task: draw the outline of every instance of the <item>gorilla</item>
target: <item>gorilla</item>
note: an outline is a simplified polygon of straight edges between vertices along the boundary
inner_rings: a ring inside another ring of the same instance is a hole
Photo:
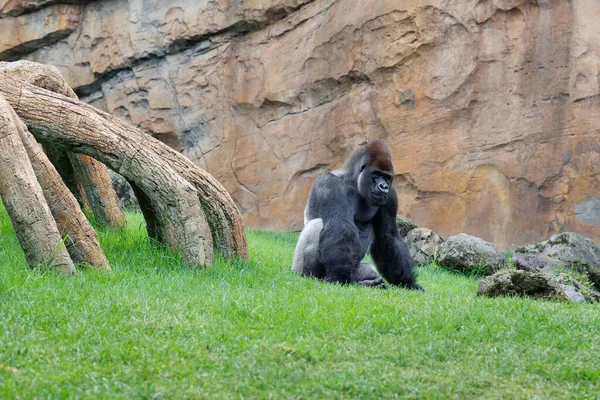
[[[396,227],[397,197],[395,190],[391,185],[394,173],[389,150],[383,141],[375,140],[354,151],[341,169],[326,173],[318,177],[311,190],[305,212],[305,226],[300,235],[294,255],[292,270],[298,273],[337,283],[353,283],[366,286],[386,288],[383,278],[390,284],[418,290],[424,289],[415,282],[414,262]],[[377,268],[361,261],[369,249]]]

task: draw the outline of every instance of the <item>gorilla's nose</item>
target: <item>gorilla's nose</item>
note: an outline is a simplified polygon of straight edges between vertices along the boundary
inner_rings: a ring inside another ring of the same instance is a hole
[[[389,190],[389,186],[384,182],[380,182],[378,185],[378,189],[382,192],[387,193]]]

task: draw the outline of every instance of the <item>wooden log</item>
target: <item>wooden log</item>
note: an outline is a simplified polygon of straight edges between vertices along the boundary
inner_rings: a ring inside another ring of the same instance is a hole
[[[121,208],[119,199],[113,187],[109,173],[105,165],[89,156],[71,153],[58,154],[54,150],[54,157],[50,157],[51,161],[67,159],[70,165],[59,171],[63,176],[74,170],[77,181],[68,186],[73,192],[83,208],[86,200],[97,222],[105,226],[120,227],[126,224],[125,214]],[[57,69],[51,66],[23,60],[15,62],[0,62],[0,70],[5,73],[17,79],[48,90],[76,99],[77,96],[64,79]],[[76,192],[81,186],[85,194],[80,194]],[[55,165],[57,169],[61,166]]]
[[[0,96],[0,195],[6,208],[28,263],[32,266],[43,264],[63,271],[70,274],[75,274],[76,270],[63,242],[58,228],[44,197],[43,192],[19,135],[10,105],[3,96]]]
[[[160,224],[161,236],[166,244],[180,251],[185,261],[191,264],[204,265],[212,263],[213,257],[213,247],[212,235],[199,199],[198,190],[178,173],[153,147],[160,142],[112,116],[77,100],[42,89],[0,73],[0,91],[36,138],[69,151],[88,155],[101,161],[133,183],[150,199]],[[155,144],[150,148],[149,143]]]
[[[46,143],[40,143],[44,152],[50,161],[54,166],[60,175],[63,181],[77,200],[83,212],[87,214],[93,213],[85,191],[75,172],[67,154],[65,151],[55,149],[51,147]]]
[[[112,181],[109,173],[105,165],[91,157],[84,155],[67,152],[67,156],[80,183],[85,192],[85,197],[97,222],[105,226],[114,227],[122,227],[126,225],[126,218],[120,204],[120,201],[112,185]]]
[[[195,186],[199,193],[202,207],[211,230],[215,250],[227,256],[238,256],[246,258],[248,254],[247,242],[241,215],[230,195],[223,186],[206,171],[200,168],[184,156],[157,140],[150,140],[146,142],[151,149],[169,162],[174,170]],[[40,87],[74,98],[77,97],[57,70],[53,67],[26,61],[21,61],[13,63],[0,63],[0,70],[8,72],[11,76],[19,78],[28,77],[26,81]],[[157,214],[150,201],[142,201],[140,207],[146,217],[149,235],[154,238],[160,240],[161,230],[152,227],[160,225],[152,221],[152,216]],[[134,138],[143,133],[132,127],[128,127],[130,134]],[[139,190],[133,189],[137,197]],[[133,187],[137,186],[130,181]]]
[[[11,109],[17,131],[26,151],[53,217],[56,222],[67,249],[72,260],[77,264],[90,266],[110,272],[111,269],[102,249],[95,231],[83,213],[77,200],[64,183],[61,177],[40,146],[14,111]]]
[[[147,142],[148,147],[158,154],[171,165],[173,169],[195,186],[199,193],[202,206],[213,235],[215,250],[228,257],[238,256],[244,258],[248,258],[248,246],[241,215],[230,194],[215,178],[206,171],[195,165],[191,160],[157,140]]]

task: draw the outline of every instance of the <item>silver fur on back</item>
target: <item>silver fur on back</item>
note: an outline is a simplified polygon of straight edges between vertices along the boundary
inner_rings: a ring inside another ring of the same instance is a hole
[[[306,224],[300,235],[294,256],[292,270],[298,273],[306,275],[312,275],[312,271],[314,271],[319,259],[319,243],[321,230],[323,229],[323,220],[320,218],[316,218],[309,221]]]

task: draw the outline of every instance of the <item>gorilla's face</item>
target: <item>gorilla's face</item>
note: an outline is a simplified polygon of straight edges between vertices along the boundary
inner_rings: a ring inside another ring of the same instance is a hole
[[[391,188],[392,176],[385,171],[381,171],[370,166],[361,165],[361,171],[358,178],[358,186],[359,194],[370,204],[374,206],[382,206],[387,200],[390,189]]]

